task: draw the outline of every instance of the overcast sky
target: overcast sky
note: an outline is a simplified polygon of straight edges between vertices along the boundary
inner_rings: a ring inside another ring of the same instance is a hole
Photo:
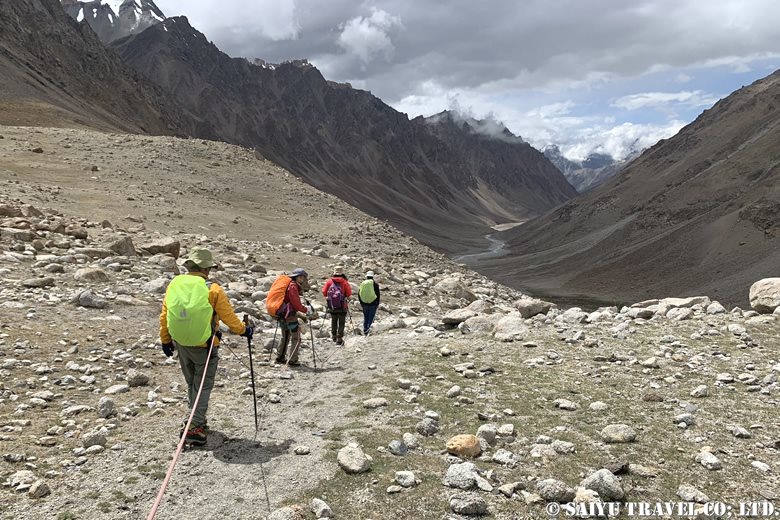
[[[330,80],[350,82],[356,88],[368,89],[388,104],[412,117],[454,108],[478,118],[492,117],[505,123],[509,129],[539,148],[554,142],[569,158],[583,158],[595,150],[621,157],[633,146],[645,147],[676,132],[720,98],[780,68],[780,2],[773,0],[512,0],[502,1],[446,0],[425,2],[418,0],[357,1],[337,0],[154,0],[167,16],[183,15],[227,54],[276,62],[306,57]]]

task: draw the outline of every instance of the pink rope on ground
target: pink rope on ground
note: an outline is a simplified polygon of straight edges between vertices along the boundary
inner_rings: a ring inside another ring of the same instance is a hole
[[[200,398],[212,352],[216,337],[216,333],[212,339],[200,384],[200,386],[183,434],[178,444],[177,449],[170,464],[165,478],[158,493],[149,515],[147,516],[147,520],[153,520],[170,481],[174,470],[184,446],[186,437],[186,433],[189,429]]]

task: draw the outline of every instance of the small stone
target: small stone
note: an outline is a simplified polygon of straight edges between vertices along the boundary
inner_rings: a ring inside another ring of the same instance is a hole
[[[536,482],[537,493],[546,501],[551,502],[564,503],[571,502],[575,496],[574,490],[563,482],[555,479],[547,479]]]
[[[580,406],[575,403],[566,399],[556,399],[553,403],[555,407],[563,410],[572,411],[576,411]]]
[[[146,375],[137,371],[138,370],[132,368],[128,370],[126,378],[128,383],[129,387],[137,387],[144,386],[148,385],[150,378]]]
[[[49,486],[42,480],[37,480],[31,486],[27,493],[30,498],[37,499],[43,498],[51,493]]]
[[[709,497],[694,487],[690,485],[686,484],[681,484],[678,488],[677,495],[685,501],[690,502],[702,503],[706,503],[710,501]]]
[[[95,431],[84,434],[82,438],[82,445],[84,448],[88,448],[92,446],[101,446],[105,447],[107,440],[105,435],[99,432],[93,432]]]
[[[476,466],[470,462],[463,462],[465,463],[453,464],[449,466],[443,481],[444,486],[465,490],[473,489],[476,485]]]
[[[125,384],[119,384],[115,385],[112,385],[103,392],[108,395],[112,395],[129,392],[129,385]]]
[[[718,470],[722,469],[722,464],[720,460],[712,453],[707,451],[702,451],[697,454],[695,458],[696,462],[698,462],[708,470]]]
[[[317,519],[327,518],[331,518],[333,515],[331,508],[326,502],[318,498],[313,498],[311,502],[311,510],[315,515]]]
[[[600,498],[606,501],[616,501],[624,499],[624,491],[621,482],[612,472],[607,469],[600,469],[583,480],[580,485],[584,488],[593,490],[597,492]]]
[[[310,449],[308,446],[300,445],[295,447],[294,452],[297,455],[306,455],[310,454]]]
[[[408,448],[406,444],[402,441],[394,440],[389,443],[388,448],[391,454],[398,456],[405,456],[408,452]]]
[[[751,462],[751,466],[759,470],[760,471],[765,473],[770,471],[770,469],[771,469],[769,465],[763,462],[755,460]]]
[[[356,443],[351,443],[339,450],[337,457],[338,462],[341,468],[348,474],[354,474],[366,472],[371,469],[371,457],[365,454],[361,448]]]
[[[483,498],[475,493],[457,493],[450,498],[450,507],[453,512],[457,514],[469,516],[480,516],[488,514],[488,508],[487,504]]]
[[[449,398],[453,398],[458,396],[461,395],[461,387],[457,385],[454,385],[447,391],[446,396]]]
[[[438,422],[428,417],[427,417],[422,420],[418,422],[415,428],[417,432],[424,436],[430,436],[435,435],[439,430]]]
[[[604,411],[608,409],[608,405],[605,403],[601,401],[595,401],[589,405],[589,409],[595,411]]]
[[[391,485],[387,487],[386,492],[389,494],[394,494],[402,492],[404,488],[402,486],[396,485]]]
[[[412,471],[397,471],[395,474],[395,482],[405,488],[410,488],[416,486],[416,477]]]
[[[105,396],[100,398],[98,405],[98,413],[99,417],[103,418],[107,418],[112,416],[115,412],[115,405],[114,401],[110,398]]]
[[[691,397],[698,398],[703,398],[708,396],[709,395],[708,388],[706,385],[699,385],[690,393]]]
[[[372,398],[370,399],[364,400],[362,404],[364,408],[369,409],[374,409],[388,406],[388,401],[383,398]]]
[[[635,430],[629,426],[624,424],[612,424],[605,427],[601,432],[601,437],[608,443],[627,443],[635,441],[637,434]]]

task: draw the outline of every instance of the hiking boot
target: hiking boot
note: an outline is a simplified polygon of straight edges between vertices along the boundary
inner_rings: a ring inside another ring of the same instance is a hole
[[[335,341],[335,344],[338,345],[343,345],[344,343],[344,341],[342,337],[338,337]]]
[[[185,441],[190,444],[199,445],[205,445],[207,442],[207,432],[203,426],[199,426],[191,429],[186,432]]]
[[[288,364],[290,366],[300,366],[301,364],[300,362],[296,360],[297,361],[289,361]]]
[[[275,363],[278,364],[285,364],[286,361],[284,357],[276,357],[275,359]]]

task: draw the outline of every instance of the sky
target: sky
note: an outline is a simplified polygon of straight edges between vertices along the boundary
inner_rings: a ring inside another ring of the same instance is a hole
[[[409,117],[428,116],[450,108],[477,119],[495,119],[539,149],[555,143],[566,157],[580,161],[592,153],[607,153],[618,159],[672,135],[726,95],[780,68],[780,2],[773,0],[494,0],[487,2],[468,0],[390,0],[384,1],[302,0],[154,0],[167,16],[184,15],[224,52],[235,57],[260,58],[273,63],[306,57],[329,80],[351,83],[353,87],[368,90]]]

